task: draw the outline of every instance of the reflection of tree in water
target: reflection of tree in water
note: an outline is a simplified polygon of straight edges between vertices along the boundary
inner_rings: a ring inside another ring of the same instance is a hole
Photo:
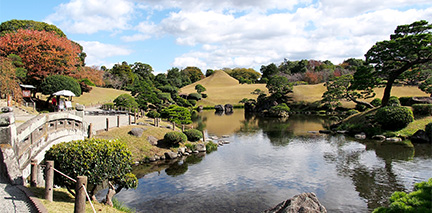
[[[402,147],[398,145],[378,146],[380,145],[370,146],[366,149],[350,149],[345,146],[346,142],[345,137],[341,136],[330,142],[337,147],[337,151],[334,154],[329,152],[324,154],[324,158],[328,163],[335,164],[337,173],[342,176],[351,178],[356,189],[360,197],[364,198],[367,202],[369,210],[372,210],[380,206],[387,205],[389,204],[388,199],[394,191],[405,191],[404,186],[398,183],[397,178],[392,169],[392,163],[393,159],[406,160],[412,159],[414,153],[413,149]],[[384,161],[383,167],[363,165],[361,161],[366,159],[362,159],[363,155],[367,152],[368,149],[375,151],[377,158]]]
[[[197,125],[196,129],[201,130],[199,131],[203,131],[206,127],[207,117],[203,116],[201,116],[201,115],[197,113],[193,115],[191,119],[192,119],[193,123],[197,123]]]
[[[188,169],[188,164],[183,161],[176,161],[176,162],[170,165],[165,171],[167,175],[174,177],[184,174]]]

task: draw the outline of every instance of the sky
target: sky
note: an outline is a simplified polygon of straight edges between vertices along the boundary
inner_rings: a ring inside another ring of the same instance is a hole
[[[254,68],[257,72],[261,66],[273,63],[278,65],[286,59],[292,61],[305,59],[328,60],[338,64],[349,58],[364,59],[364,55],[376,42],[388,39],[398,25],[408,24],[420,20],[432,21],[432,0],[250,0],[0,0],[0,22],[14,19],[39,21],[56,25],[72,40],[82,45],[87,55],[86,62],[88,66],[105,66],[110,69],[114,64],[125,61],[129,63],[140,62],[151,65],[156,73],[164,73],[172,67],[185,68],[189,66],[197,66],[204,72],[208,69],[237,68]]]

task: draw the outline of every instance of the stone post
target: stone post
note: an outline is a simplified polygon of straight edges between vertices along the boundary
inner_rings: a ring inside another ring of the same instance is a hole
[[[88,133],[88,138],[90,138],[94,135],[92,135],[93,129],[93,124],[91,123],[89,124]]]
[[[109,118],[106,118],[106,131],[110,130],[109,129]]]
[[[128,124],[131,125],[131,116],[129,112],[128,117]]]
[[[117,116],[117,127],[120,127],[120,116]]]
[[[31,162],[31,169],[30,186],[33,187],[37,187],[38,175],[38,164],[36,159],[32,159]]]
[[[173,122],[172,125],[173,130],[175,130],[175,122]]]
[[[86,197],[86,192],[84,188],[85,187],[87,187],[87,176],[78,176],[77,179],[75,191],[76,195],[75,196],[75,200],[74,213],[85,213]]]
[[[51,202],[53,201],[53,191],[54,173],[54,161],[47,161],[46,164],[45,173],[46,171],[45,189],[45,199]]]

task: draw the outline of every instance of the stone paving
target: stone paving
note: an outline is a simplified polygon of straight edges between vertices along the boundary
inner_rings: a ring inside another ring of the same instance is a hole
[[[31,202],[27,195],[16,186],[14,186],[8,183],[7,182],[3,177],[0,177],[0,212],[5,213],[27,213],[38,212]]]

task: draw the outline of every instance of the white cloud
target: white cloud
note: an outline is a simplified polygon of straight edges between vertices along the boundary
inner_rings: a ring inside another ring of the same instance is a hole
[[[61,4],[56,8],[56,12],[47,17],[46,21],[50,23],[59,23],[60,28],[72,33],[79,33],[92,34],[101,31],[114,31],[120,29],[121,31],[130,27],[129,22],[132,18],[134,11],[134,4],[127,0],[106,0],[102,1],[96,0],[71,0],[69,3]]]
[[[106,65],[111,62],[106,62],[105,59],[110,57],[119,56],[125,56],[130,55],[133,51],[129,49],[122,47],[110,44],[106,44],[96,41],[78,41],[79,44],[83,46],[83,50],[87,55],[86,60],[86,64],[89,65]]]

